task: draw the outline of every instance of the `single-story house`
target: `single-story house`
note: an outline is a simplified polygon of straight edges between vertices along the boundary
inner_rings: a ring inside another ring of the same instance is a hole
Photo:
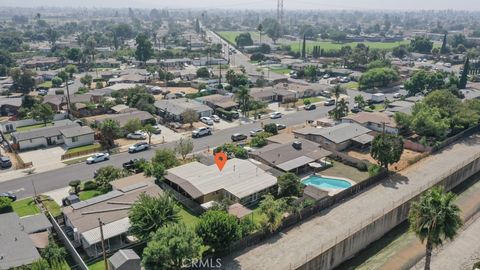
[[[94,142],[94,132],[89,126],[80,126],[75,123],[71,122],[61,126],[53,126],[40,128],[22,132],[16,132],[12,133],[12,139],[18,150],[24,150],[55,145],[65,144],[66,148],[70,148],[93,144]]]
[[[387,111],[394,113],[397,112],[402,112],[407,114],[411,114],[413,106],[415,105],[415,103],[407,101],[402,100],[398,100],[390,103],[388,105]]]
[[[4,97],[0,97],[0,114],[1,116],[5,116],[16,115],[18,111],[22,104],[22,98],[20,97],[12,98]]]
[[[120,83],[126,83],[137,84],[142,83],[146,83],[151,79],[147,76],[146,76],[139,74],[134,73],[130,73],[121,76],[117,78],[113,78],[108,81],[109,86],[110,85]]]
[[[135,111],[136,110],[135,108],[131,108],[127,105],[123,104],[119,104],[110,108],[113,113],[119,114],[127,112]]]
[[[127,237],[130,226],[130,222],[128,216],[128,211],[141,194],[146,194],[152,196],[158,196],[163,193],[162,189],[153,182],[153,178],[147,178],[141,174],[137,174],[111,182],[113,190],[105,194],[83,201],[75,203],[62,209],[65,221],[65,225],[73,230],[73,243],[80,246],[86,253],[89,257],[96,257],[102,254],[102,249],[99,224],[99,217],[103,224],[103,232],[105,241],[106,249],[112,251],[118,250],[132,241]],[[115,188],[115,181],[122,181],[121,188]]]
[[[130,120],[133,119],[139,119],[142,124],[145,124],[151,121],[152,123],[156,121],[154,116],[148,112],[135,110],[136,111],[131,111],[123,113],[117,114],[107,114],[98,116],[95,120],[95,124],[98,125],[104,122],[105,120],[110,119],[118,122],[121,128],[122,127]]]
[[[386,133],[391,134],[399,134],[399,129],[395,121],[392,113],[384,112],[359,112],[359,113],[351,115],[346,116],[342,118],[342,123],[356,123],[362,126],[367,128],[378,132],[382,132],[384,127]]]
[[[113,58],[110,58],[106,59],[99,59],[95,61],[95,63],[96,67],[103,68],[119,68],[121,64],[121,62]]]
[[[235,100],[234,96],[232,95],[224,95],[214,94],[212,95],[206,96],[198,98],[199,101],[215,110],[219,108],[229,111],[238,107],[238,103]]]
[[[38,248],[45,247],[43,242],[41,247],[38,246],[39,242],[48,241],[48,232],[52,226],[46,217],[42,214],[21,218],[15,213],[8,213],[0,214],[0,269],[10,269],[24,265],[28,265],[41,258],[41,257],[37,249]],[[43,241],[38,241],[39,239]]]
[[[198,162],[193,162],[167,170],[165,177],[165,182],[179,192],[201,204],[212,201],[218,201],[224,198],[246,205],[258,201],[264,194],[276,191],[277,179],[271,174],[265,171],[250,161],[235,158],[227,161],[224,168],[220,171],[215,164],[208,166]]]
[[[33,56],[35,57],[30,58],[25,61],[21,61],[20,60],[22,68],[23,67],[31,69],[40,68],[46,67],[45,68],[51,67],[55,65],[60,64],[60,59],[57,57]]]
[[[326,149],[333,149],[339,151],[341,151],[353,145],[357,145],[364,148],[370,144],[374,137],[369,134],[371,130],[355,123],[342,123],[332,127],[319,128],[309,127],[293,131],[297,137],[312,141],[318,143]]]
[[[199,117],[205,117],[203,116],[210,117],[213,113],[213,109],[207,106],[196,101],[184,98],[179,99],[159,100],[154,103],[154,105],[157,109],[160,116],[166,119],[174,121],[179,121],[179,122],[183,121],[182,117],[182,113],[183,113],[187,110],[192,110],[196,111]]]
[[[285,172],[292,172],[299,173],[308,170],[309,164],[316,163],[322,164],[319,161],[330,155],[331,152],[321,148],[319,144],[303,139],[298,139],[287,143],[279,144],[270,144],[251,153],[252,158],[257,160],[270,166]]]
[[[181,58],[177,59],[169,59],[161,60],[160,62],[160,66],[165,67],[182,67],[185,65],[190,65],[192,64],[192,60],[188,58]]]
[[[193,65],[198,66],[217,65],[224,65],[228,64],[228,61],[222,58],[205,57],[201,57],[197,59],[194,59],[192,62]]]

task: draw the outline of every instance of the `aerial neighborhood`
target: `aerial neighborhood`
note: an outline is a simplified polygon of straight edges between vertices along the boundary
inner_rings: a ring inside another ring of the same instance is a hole
[[[267,10],[227,3],[215,8],[192,5],[191,9],[159,7],[157,3],[136,6],[54,7],[46,0],[23,5],[0,4],[0,223],[0,269],[24,270],[257,269],[480,269],[479,211],[480,207],[480,16],[478,3],[462,9],[402,11],[400,6],[382,12],[352,7],[326,11],[324,7],[292,9],[281,0]]]

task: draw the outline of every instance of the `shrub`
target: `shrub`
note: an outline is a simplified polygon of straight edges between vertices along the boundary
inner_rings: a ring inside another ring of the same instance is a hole
[[[303,102],[304,106],[305,104],[306,106],[311,104],[311,100],[309,99],[304,99]]]
[[[357,169],[363,172],[364,172],[368,170],[368,167],[366,163],[361,162],[357,164]]]
[[[57,89],[56,91],[55,89],[55,94],[58,95],[63,95],[64,94],[64,90],[62,89]]]
[[[275,123],[272,123],[264,125],[264,129],[266,133],[267,132],[270,133],[274,135],[278,134],[278,129]]]
[[[0,197],[0,214],[11,212],[13,210],[11,205],[12,203],[11,199],[10,199],[6,197]]]
[[[368,167],[368,171],[370,176],[374,176],[380,173],[381,169],[382,168],[378,165],[376,164],[372,164]]]
[[[97,185],[95,181],[91,180],[86,182],[85,182],[83,186],[83,190],[86,191],[91,190],[95,190],[97,187]]]

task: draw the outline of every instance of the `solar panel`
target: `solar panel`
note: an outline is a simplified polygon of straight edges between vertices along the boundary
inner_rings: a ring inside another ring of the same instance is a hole
[[[134,190],[148,186],[148,184],[146,183],[135,183],[137,184],[133,184],[119,189],[121,192],[126,193],[131,191]]]
[[[82,201],[71,205],[74,210],[77,210],[95,204],[121,196],[123,193],[119,191],[115,190],[103,195],[98,196],[85,201]]]

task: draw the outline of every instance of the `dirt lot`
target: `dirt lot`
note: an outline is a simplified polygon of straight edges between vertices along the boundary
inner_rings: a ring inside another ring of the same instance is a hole
[[[410,166],[409,161],[411,162],[421,157],[422,153],[421,153],[406,149],[404,149],[403,153],[399,162],[392,164],[389,168],[390,170],[395,171],[400,171]],[[352,150],[347,152],[348,155],[361,160],[367,160],[371,163],[377,164],[375,163],[377,163],[370,155],[370,153],[366,152],[360,152]]]

